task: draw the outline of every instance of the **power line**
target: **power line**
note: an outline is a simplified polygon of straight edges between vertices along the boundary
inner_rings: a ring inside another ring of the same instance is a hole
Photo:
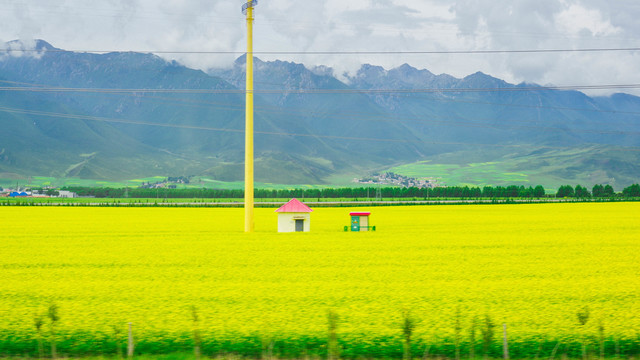
[[[431,100],[439,102],[464,103],[469,104],[474,104],[496,106],[529,108],[533,109],[564,110],[580,112],[606,113],[632,115],[640,115],[640,112],[634,111],[609,110],[597,109],[577,108],[553,106],[518,104],[511,104],[466,100],[458,99],[438,98],[419,96],[403,95],[404,98],[414,98],[427,100]]]
[[[383,94],[404,94],[427,93],[462,93],[485,92],[522,92],[584,90],[613,90],[640,89],[640,84],[602,84],[600,85],[577,85],[555,86],[523,86],[480,88],[429,88],[407,89],[261,89],[254,90],[254,93],[267,94]],[[174,89],[132,88],[84,88],[62,87],[8,86],[0,87],[0,91],[58,92],[115,93],[171,93],[194,94],[245,94],[246,90],[240,89],[198,89],[194,88]]]
[[[629,52],[640,51],[640,47],[624,47],[620,48],[600,48],[564,49],[499,49],[477,50],[428,50],[406,51],[252,51],[256,55],[444,55],[467,54],[499,54],[520,53],[524,54],[539,53],[577,53],[600,52]],[[19,49],[3,48],[0,52],[31,52],[44,53],[48,52],[57,53],[73,52],[78,53],[95,53],[99,54],[110,53],[142,53],[165,54],[179,54],[240,55],[246,53],[242,51],[218,51],[174,50],[89,50],[76,49],[74,50],[52,49]]]
[[[399,117],[376,114],[372,116],[367,114],[355,112],[341,112],[339,116],[333,113],[310,111],[303,109],[298,109],[271,107],[256,107],[256,113],[265,114],[282,114],[314,119],[328,119],[349,121],[353,120],[379,122],[397,123],[406,122],[416,122],[436,126],[473,128],[492,128],[501,130],[522,129],[530,129],[548,132],[566,132],[570,130],[562,128],[536,125],[541,120],[504,119],[502,124],[490,124],[486,123],[489,119],[448,118],[429,116],[428,118],[420,117],[403,116]],[[145,96],[146,99],[177,102],[182,103],[187,107],[194,107],[241,112],[245,111],[244,106],[225,103],[163,97]],[[610,130],[582,129],[572,129],[571,132],[582,133],[593,133],[607,135],[640,135],[640,132],[634,131]],[[514,123],[535,124],[533,125],[514,125]],[[639,116],[640,113],[631,113]],[[209,106],[211,105],[222,105],[220,106]]]
[[[474,121],[474,119],[462,118],[458,119],[437,117],[436,119],[432,116],[428,118],[420,117],[406,117],[376,116],[375,118],[359,113],[351,113],[347,114],[343,113],[339,116],[333,114],[310,112],[300,109],[285,109],[274,107],[263,107],[258,110],[259,113],[288,114],[292,112],[300,112],[302,117],[311,118],[320,118],[347,119],[343,117],[348,115],[350,120],[356,119],[362,121],[372,121],[396,123],[409,121],[413,122],[417,122],[439,126],[456,127],[494,128],[502,130],[515,129],[531,129],[549,132],[566,132],[567,129],[555,127],[542,126],[536,125],[540,120],[510,120],[498,125],[496,124],[488,124],[482,120]],[[236,111],[244,110],[234,104],[187,99],[179,99],[164,97],[157,97],[145,95],[144,98],[187,103],[191,103],[184,106],[213,108]],[[635,132],[612,130],[578,129],[574,129],[573,132],[588,133],[625,135],[640,134]],[[0,80],[0,82],[19,85],[28,85],[26,88],[39,90],[49,88],[46,85]],[[549,108],[558,110],[595,111],[591,109]],[[469,103],[479,103],[483,104],[508,106],[512,104],[496,104],[470,101]],[[513,122],[524,123],[534,123],[534,125],[514,125]],[[523,107],[532,108],[546,108],[541,106],[531,106],[523,105]],[[599,110],[602,112],[618,113],[615,111],[609,111]],[[627,114],[640,115],[640,113],[627,112]],[[223,105],[213,107],[207,105]],[[129,96],[138,96],[135,94],[129,94]],[[203,104],[199,106],[190,104]],[[54,87],[50,89],[61,89]],[[442,99],[432,99],[438,101]],[[107,93],[111,93],[110,89]]]
[[[325,118],[338,119],[351,120],[371,121],[395,123],[406,122],[417,122],[437,126],[473,128],[492,128],[502,130],[529,129],[537,130],[547,132],[566,132],[569,130],[560,127],[540,126],[538,120],[505,120],[500,124],[489,124],[481,119],[476,120],[467,118],[458,118],[460,119],[437,117],[431,116],[427,118],[423,117],[409,117],[379,116],[377,113],[375,118],[362,113],[341,113],[341,116],[333,114],[325,113],[309,112],[301,109],[285,109],[274,107],[262,107],[256,111],[260,113],[283,114],[289,114],[292,112],[299,112],[301,117],[310,118]],[[188,99],[176,99],[165,97],[157,97],[145,95],[144,98],[187,103],[191,103],[183,106],[212,108],[235,111],[243,111],[243,108],[227,103],[194,100]],[[612,129],[607,130],[587,129],[573,129],[572,132],[581,133],[590,133],[608,135],[636,135],[640,134],[639,132],[629,131],[624,131]],[[591,109],[552,108],[559,110],[581,110],[590,111]],[[20,84],[25,85],[25,83],[20,83],[8,81],[0,81],[0,82]],[[525,106],[523,107],[544,108],[540,106]],[[633,113],[629,112],[628,114],[640,115],[640,113]],[[40,89],[44,85],[35,85]],[[222,105],[213,107],[207,105]],[[514,122],[526,124],[513,124]],[[137,96],[134,93],[129,96]],[[496,104],[507,106],[508,104]],[[437,101],[440,99],[433,99]],[[526,125],[528,123],[533,125]]]
[[[298,109],[271,107],[256,107],[256,113],[265,114],[282,114],[313,119],[328,119],[350,121],[352,120],[395,123],[414,122],[430,125],[450,127],[479,128],[490,128],[502,130],[529,129],[547,132],[560,132],[589,133],[607,135],[640,135],[640,131],[627,131],[611,129],[607,130],[587,129],[567,129],[559,127],[545,126],[539,126],[540,120],[502,119],[502,123],[494,124],[486,123],[492,119],[459,118],[435,116],[431,115],[427,117],[391,116],[376,114],[372,116],[367,114],[355,112],[342,112],[338,115],[334,113],[310,111],[303,109]],[[145,98],[167,101],[173,101],[203,105],[194,105],[185,104],[184,106],[210,108],[240,112],[244,112],[244,108],[238,105],[201,101],[191,101],[187,99],[174,99],[166,97],[147,97]],[[566,110],[581,110],[590,111],[590,109],[580,109],[556,108]],[[640,112],[630,113],[626,114],[640,115]],[[211,107],[205,105],[225,105]]]
[[[4,112],[43,116],[68,119],[85,120],[113,123],[119,123],[131,125],[139,125],[165,127],[173,128],[199,130],[215,131],[239,133],[244,133],[244,129],[238,129],[218,128],[203,126],[176,124],[168,124],[129,120],[103,117],[68,114],[14,108],[0,107],[0,111]],[[269,135],[292,136],[304,137],[325,138],[348,140],[381,141],[382,142],[419,142],[410,140],[400,139],[368,138],[341,136],[305,134],[277,132],[259,131],[255,131],[255,133]]]
[[[580,112],[607,113],[613,114],[640,115],[640,112],[634,111],[630,111],[577,108],[553,106],[534,105],[522,104],[511,104],[457,99],[428,97],[410,94],[397,95],[406,98],[412,98],[442,102],[474,104],[507,107],[515,107],[535,109],[564,110]],[[144,95],[146,99],[157,99],[167,101],[208,105],[223,105],[222,109],[236,109],[244,111],[244,107],[228,103],[180,98],[175,98]],[[36,91],[39,89],[49,92],[55,89],[64,89],[59,87],[52,87],[42,84],[38,84],[1,80],[0,83],[23,85],[22,87],[8,87],[4,88],[0,87],[0,91],[9,91],[15,89],[18,91],[27,91],[33,89]],[[261,106],[260,110],[270,109],[275,113],[302,112],[300,113],[309,114],[308,110],[302,109],[295,109],[279,107],[269,107]],[[142,92],[131,89],[129,96],[140,97]],[[123,94],[119,91],[113,92],[108,89],[102,93],[111,94]],[[157,92],[161,90],[153,89],[145,89],[144,93]],[[164,88],[163,92],[171,91]],[[355,116],[362,115],[361,113],[356,113]],[[88,91],[99,93],[96,88],[95,91]],[[243,89],[237,91],[244,93]],[[284,92],[289,92],[289,90],[281,90]],[[63,88],[67,90],[73,88]],[[282,85],[280,84],[270,84],[273,85]]]
[[[423,117],[416,117],[404,116],[400,117],[390,116],[381,116],[377,114],[373,117],[360,113],[341,113],[340,116],[324,112],[311,112],[301,109],[286,109],[275,107],[259,107],[256,112],[266,114],[290,114],[296,111],[302,117],[323,119],[327,118],[336,119],[384,122],[394,123],[407,122],[418,122],[437,126],[456,127],[493,128],[502,130],[519,129],[530,129],[548,132],[567,132],[567,129],[557,127],[541,126],[537,125],[540,120],[504,120],[504,123],[498,124],[489,124],[480,119],[458,118],[460,119],[437,117],[431,116],[427,118]],[[179,99],[164,97],[145,96],[144,98],[185,103],[184,106],[237,111],[237,112],[244,111],[243,107],[237,106],[227,103],[185,99]],[[583,133],[593,133],[607,135],[635,135],[640,133],[632,131],[585,129],[573,129],[572,132]],[[592,111],[592,109],[581,109],[557,108],[549,107],[550,109],[583,111]],[[514,125],[513,122],[522,123],[533,123],[533,125]],[[495,105],[502,105],[507,106],[510,104],[497,104],[477,102],[468,102]],[[534,108],[546,108],[541,106],[529,106],[523,105],[523,107]],[[627,112],[626,114],[640,115],[640,113]],[[607,112],[618,113],[615,111],[608,111],[602,110],[602,112]],[[137,96],[134,93],[129,96]],[[220,106],[208,106],[210,105],[222,105]],[[441,99],[433,99],[438,101]]]
[[[244,129],[235,129],[217,128],[191,125],[175,124],[168,124],[148,122],[131,120],[82,115],[57,113],[34,110],[12,108],[0,106],[0,112],[16,113],[28,115],[33,115],[69,119],[84,120],[113,123],[119,123],[131,125],[139,125],[163,127],[178,128],[198,130],[220,131],[229,132],[244,133]]]
[[[0,106],[0,112],[15,113],[29,115],[43,116],[66,119],[83,120],[131,125],[151,126],[195,130],[199,130],[223,132],[237,133],[244,134],[244,129],[217,128],[213,127],[193,125],[159,123],[92,116],[58,113],[33,110],[4,107]],[[454,142],[429,141],[425,140],[394,139],[361,137],[330,135],[326,135],[295,133],[268,131],[255,131],[256,134],[282,136],[313,138],[324,139],[350,140],[376,142],[395,143],[442,145],[478,146],[493,147],[520,148],[530,145],[522,144],[497,144]],[[627,151],[640,152],[640,148],[634,147],[624,147],[619,151]],[[543,148],[554,149],[567,149],[567,147],[553,146],[544,145]],[[588,144],[591,145],[602,145],[600,144]]]

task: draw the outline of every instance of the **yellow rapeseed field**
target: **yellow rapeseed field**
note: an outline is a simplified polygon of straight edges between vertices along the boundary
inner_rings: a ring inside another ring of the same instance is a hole
[[[489,315],[501,333],[503,323],[507,323],[511,342],[572,340],[599,336],[599,325],[608,339],[637,341],[640,328],[640,203],[554,204],[377,207],[356,209],[372,211],[371,222],[378,231],[366,233],[343,232],[343,226],[349,224],[349,208],[316,208],[311,217],[311,233],[276,234],[277,219],[273,209],[256,208],[256,233],[243,234],[243,209],[228,208],[186,208],[0,207],[0,353],[33,351],[36,334],[33,320],[55,302],[61,311],[57,331],[68,352],[84,350],[83,344],[115,338],[113,326],[124,331],[131,321],[139,344],[189,344],[193,325],[190,306],[197,308],[204,343],[224,339],[239,343],[252,336],[276,339],[326,338],[328,309],[339,315],[338,336],[343,341],[382,347],[381,339],[399,339],[402,312],[407,309],[417,321],[414,338],[425,344],[452,343],[457,313],[465,340],[473,319]],[[586,325],[580,325],[576,314],[587,306],[591,312]]]

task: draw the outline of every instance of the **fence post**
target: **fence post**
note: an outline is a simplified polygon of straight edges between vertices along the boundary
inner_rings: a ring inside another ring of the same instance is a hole
[[[507,333],[507,327],[506,323],[503,323],[503,356],[505,360],[508,360],[509,358],[508,342]]]
[[[128,358],[132,358],[134,353],[134,344],[132,330],[132,324],[130,321],[128,324],[128,347],[127,354]]]

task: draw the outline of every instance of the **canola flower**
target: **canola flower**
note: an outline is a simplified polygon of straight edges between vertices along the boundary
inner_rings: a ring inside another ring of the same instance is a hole
[[[343,226],[349,224],[349,208],[317,208],[312,214],[311,233],[278,234],[274,209],[256,209],[256,233],[242,233],[243,209],[197,208],[0,207],[3,228],[0,237],[0,354],[37,352],[35,318],[55,302],[61,315],[56,327],[59,348],[68,353],[113,352],[111,343],[125,341],[113,328],[124,330],[128,322],[133,323],[138,348],[156,352],[183,350],[192,344],[192,306],[197,307],[204,350],[219,349],[225,341],[230,350],[254,354],[261,348],[258,339],[285,339],[289,345],[312,348],[326,340],[328,309],[340,316],[336,332],[345,354],[371,356],[374,350],[389,348],[395,355],[400,347],[402,312],[409,309],[417,321],[413,337],[415,346],[428,345],[450,352],[456,334],[455,323],[458,315],[465,344],[474,317],[479,322],[488,314],[496,324],[508,323],[512,352],[531,356],[535,342],[549,347],[560,341],[567,344],[587,339],[596,346],[600,323],[608,341],[621,341],[629,352],[637,351],[640,325],[640,228],[638,203],[555,204],[373,207],[371,221],[379,231],[364,233],[343,232]],[[582,326],[575,315],[587,306],[590,310],[589,320]],[[480,351],[479,327],[476,348]]]

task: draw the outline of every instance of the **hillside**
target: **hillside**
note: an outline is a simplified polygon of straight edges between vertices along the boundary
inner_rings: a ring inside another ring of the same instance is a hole
[[[479,72],[461,79],[405,65],[389,70],[366,64],[355,74],[340,81],[328,67],[308,69],[302,65],[283,61],[265,62],[255,58],[255,101],[256,181],[286,184],[312,184],[335,183],[390,167],[413,163],[458,164],[463,168],[472,163],[503,162],[496,170],[527,173],[526,181],[553,179],[559,183],[592,182],[610,183],[620,188],[640,179],[640,120],[640,98],[622,93],[606,98],[591,97],[576,91],[552,91],[527,84],[513,85]],[[89,54],[65,51],[39,40],[35,52],[0,52],[0,155],[0,177],[32,175],[112,180],[159,176],[200,175],[223,181],[237,181],[243,178],[244,114],[244,57],[240,57],[231,69],[193,70],[150,54],[130,53]],[[433,176],[433,169],[424,168],[418,176]],[[510,91],[480,91],[476,89],[506,89]],[[459,173],[447,182],[454,185]],[[576,155],[567,161],[567,152]]]

